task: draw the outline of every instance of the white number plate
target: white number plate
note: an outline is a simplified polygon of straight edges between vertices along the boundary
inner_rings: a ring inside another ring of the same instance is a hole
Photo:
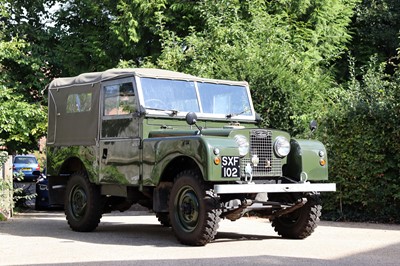
[[[222,177],[226,177],[239,178],[240,176],[240,162],[239,157],[235,156],[222,156],[221,159],[222,173]]]

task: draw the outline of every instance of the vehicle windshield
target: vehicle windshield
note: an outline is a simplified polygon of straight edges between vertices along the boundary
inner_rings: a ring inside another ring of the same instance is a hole
[[[195,84],[192,82],[183,81],[179,80],[170,80],[147,78],[141,78],[141,82],[144,100],[144,107],[149,108],[159,109],[166,110],[172,110],[188,112],[199,112],[200,110],[199,103],[196,94]]]
[[[148,109],[159,110],[172,110],[180,112],[192,112],[216,115],[223,115],[223,117],[231,117],[239,115],[252,116],[252,111],[249,97],[245,86],[188,81],[147,78],[141,78],[141,84],[144,103],[144,107]]]

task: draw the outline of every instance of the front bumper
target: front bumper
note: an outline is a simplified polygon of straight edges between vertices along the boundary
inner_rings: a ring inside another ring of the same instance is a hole
[[[303,192],[332,192],[336,191],[336,183],[315,183],[303,182],[305,183],[283,184],[255,184],[251,183],[247,184],[222,184],[214,185],[214,192],[217,194],[234,194],[257,193],[280,193]]]

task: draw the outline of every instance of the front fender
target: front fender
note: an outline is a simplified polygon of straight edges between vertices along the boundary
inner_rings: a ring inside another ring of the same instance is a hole
[[[204,143],[202,142],[200,137],[187,136],[187,137],[154,138],[143,140],[143,181],[144,185],[157,185],[165,168],[166,168],[171,161],[178,157],[183,156],[191,158],[199,167],[204,175],[203,169],[206,169],[208,149]]]
[[[321,142],[314,140],[291,139],[291,151],[287,158],[287,163],[284,167],[284,175],[299,181],[314,180],[328,180],[328,163],[327,154],[326,150],[324,146]],[[321,162],[322,159],[325,163],[324,166]]]
[[[216,156],[213,152],[214,147],[218,147],[222,155],[233,156],[239,156],[238,153],[237,144],[231,139],[198,135],[200,136],[175,137],[163,138],[156,138],[146,139],[143,143],[143,181],[144,185],[157,185],[163,173],[164,169],[177,157],[185,157],[189,158],[195,162],[200,170],[205,181],[226,181],[221,176],[221,165],[216,165],[213,160]]]

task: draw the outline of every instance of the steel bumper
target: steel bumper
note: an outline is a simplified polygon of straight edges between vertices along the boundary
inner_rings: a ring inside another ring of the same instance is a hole
[[[265,192],[270,193],[300,192],[331,192],[336,191],[336,183],[314,183],[304,182],[306,183],[284,184],[251,184],[253,183],[245,184],[222,184],[214,185],[214,192],[217,194],[224,194],[247,193],[261,193]]]

